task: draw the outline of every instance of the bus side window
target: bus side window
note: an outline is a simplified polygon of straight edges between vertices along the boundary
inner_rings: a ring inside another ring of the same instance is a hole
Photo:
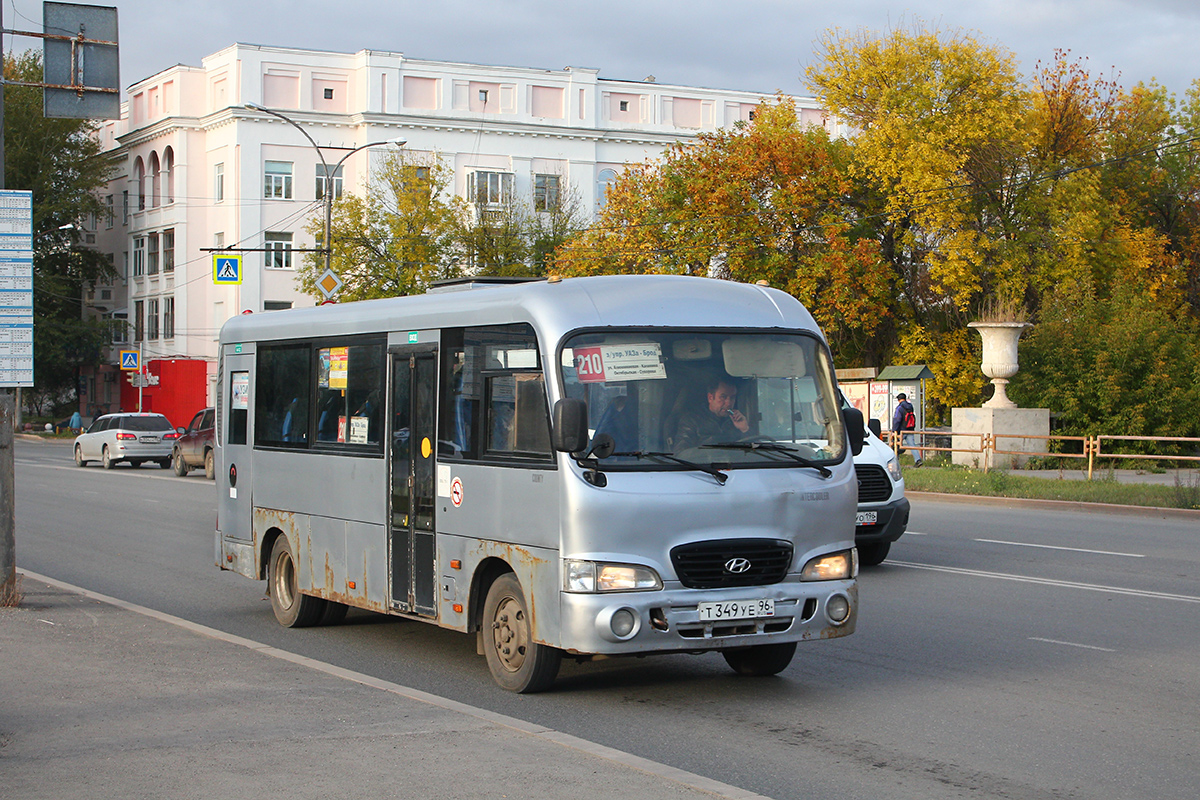
[[[535,333],[528,323],[443,330],[443,393],[439,439],[457,457],[468,459],[510,458],[548,460],[553,458],[549,440],[549,418],[545,386]]]
[[[299,346],[261,347],[258,354],[255,408],[255,445],[303,447],[307,446],[311,348],[308,344]]]

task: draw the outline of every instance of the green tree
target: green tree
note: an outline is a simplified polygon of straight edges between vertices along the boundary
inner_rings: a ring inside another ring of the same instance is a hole
[[[456,235],[463,206],[445,191],[453,178],[453,171],[438,155],[423,156],[403,151],[389,153],[373,176],[364,198],[347,193],[333,204],[331,267],[344,282],[335,299],[349,301],[422,293],[433,281],[457,275]],[[303,290],[315,296],[323,297],[315,284],[325,270],[324,253],[306,253],[297,276]],[[314,217],[306,227],[319,243],[324,233],[324,218]]]
[[[1106,434],[1164,436],[1195,436],[1200,434],[1200,326],[1188,318],[1181,319],[1145,295],[1121,289],[1112,297],[1051,304],[1021,344],[1021,369],[1012,381],[1011,395],[1021,406],[1048,407],[1056,413],[1062,433],[1073,435]]]
[[[758,106],[753,123],[699,136],[697,142],[670,147],[659,161],[628,168],[610,190],[598,226],[559,250],[558,268],[577,275],[599,272],[676,273],[766,283],[789,292],[805,303],[829,337],[836,351],[849,351],[857,358],[871,346],[890,312],[891,289],[881,268],[876,242],[857,234],[845,197],[853,190],[845,171],[847,144],[831,140],[822,128],[800,126],[794,104],[783,98]]]
[[[35,387],[30,399],[38,406],[52,407],[75,393],[79,367],[98,363],[109,336],[107,325],[83,319],[82,296],[84,285],[116,274],[100,252],[79,246],[79,223],[94,215],[98,218],[106,212],[98,193],[114,173],[111,161],[102,156],[94,122],[84,120],[52,119],[43,116],[41,89],[7,85],[4,94],[5,158],[5,188],[31,190],[33,206],[34,312]],[[6,79],[34,83],[42,81],[41,54],[31,51],[5,55],[3,68]]]

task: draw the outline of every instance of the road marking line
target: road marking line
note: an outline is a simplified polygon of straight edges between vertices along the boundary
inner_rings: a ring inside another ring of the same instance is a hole
[[[930,534],[923,532],[909,531],[905,531],[904,535],[913,536],[925,536]]]
[[[1037,584],[1065,588],[1071,588],[1115,594],[1200,604],[1200,596],[1185,595],[1083,583],[991,572],[961,568],[945,567],[889,559],[887,563],[897,566],[963,575]]]
[[[1029,637],[1029,641],[1035,641],[1055,644],[1112,653],[1117,651],[1113,649],[1076,643],[1069,642],[1038,637]]]
[[[257,653],[309,668],[336,677],[450,711],[466,715],[578,751],[691,788],[730,800],[771,800],[766,797],[744,789],[549,728],[543,725],[498,713],[304,656],[284,650],[147,607],[96,592],[62,581],[21,569],[20,573],[32,579],[120,608],[180,627],[188,631],[249,649]]]
[[[1140,558],[1145,558],[1145,554],[1138,554],[1077,548],[1020,542],[980,538],[977,538],[973,540],[978,542],[1049,549],[1083,553],[1109,555],[1125,557]]]

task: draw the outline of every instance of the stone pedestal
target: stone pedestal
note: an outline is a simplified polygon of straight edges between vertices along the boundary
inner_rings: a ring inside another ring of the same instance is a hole
[[[1049,435],[1049,409],[999,408],[956,408],[952,409],[952,431],[956,434],[976,434],[952,437],[952,447],[956,450],[963,448],[979,448],[980,442],[979,434],[990,434],[1001,437],[995,443],[996,449],[1034,453],[1046,452],[1049,442],[1045,439],[1031,439],[1013,438],[1021,436],[1039,436],[1044,437]],[[1002,469],[1020,468],[1027,462],[1029,457],[999,453],[990,455],[990,467]],[[983,454],[974,452],[952,452],[952,463],[980,469],[983,465]]]

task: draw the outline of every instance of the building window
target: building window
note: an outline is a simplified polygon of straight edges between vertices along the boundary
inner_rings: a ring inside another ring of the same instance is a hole
[[[114,195],[107,195],[105,199],[106,213],[106,229],[112,229],[114,226]]]
[[[130,315],[125,312],[113,312],[113,322],[112,326],[113,338],[113,344],[123,344],[130,341]]]
[[[622,99],[619,103],[619,110],[622,112],[628,112],[628,101]]]
[[[263,310],[268,311],[287,310],[291,309],[293,305],[291,301],[268,301],[263,302]]]
[[[173,339],[175,334],[174,327],[174,297],[167,297],[163,299],[162,316],[162,331],[164,339]]]
[[[534,179],[534,207],[536,211],[546,212],[556,210],[559,205],[559,195],[560,177],[556,175],[535,174]]]
[[[293,164],[289,162],[267,161],[265,164],[264,197],[268,199],[293,199],[292,181],[293,171]]]
[[[223,202],[224,198],[224,163],[217,163],[214,168],[214,202]]]
[[[124,190],[122,193],[122,201],[123,225],[127,226],[129,222],[130,207],[128,190]]]
[[[173,273],[175,264],[175,234],[174,229],[168,229],[162,232],[162,269],[163,273]]]
[[[134,341],[141,341],[144,339],[145,327],[145,304],[143,300],[136,300],[134,304],[135,311],[134,330]]]
[[[316,164],[316,199],[321,200],[325,199],[326,173],[327,166],[322,164]],[[334,199],[340,199],[342,195],[343,185],[343,167],[339,165],[334,169],[332,169],[332,176],[330,180],[333,188],[333,195]]]
[[[596,201],[598,210],[603,210],[607,202],[607,194],[616,181],[617,177],[616,172],[611,169],[604,169],[599,172],[597,179]]]
[[[159,252],[160,238],[158,233],[150,233],[147,237],[147,269],[146,271],[148,275],[157,275],[159,271]]]
[[[134,277],[142,277],[145,273],[146,251],[146,237],[142,236],[138,236],[134,238],[134,249],[133,272]]]
[[[146,328],[148,340],[157,340],[159,337],[159,299],[150,299],[147,304],[147,324]]]
[[[334,97],[334,90],[331,88],[324,88],[323,93],[323,98],[326,100],[332,100]]]
[[[265,232],[265,239],[266,259],[265,264],[266,268],[292,269],[293,234],[289,232]]]
[[[513,185],[513,175],[509,173],[477,171],[471,175],[468,185],[468,202],[484,205],[507,203],[511,201]]]
[[[213,244],[214,248],[219,249],[224,248],[225,243],[225,239],[224,232],[215,232],[213,239]]]

